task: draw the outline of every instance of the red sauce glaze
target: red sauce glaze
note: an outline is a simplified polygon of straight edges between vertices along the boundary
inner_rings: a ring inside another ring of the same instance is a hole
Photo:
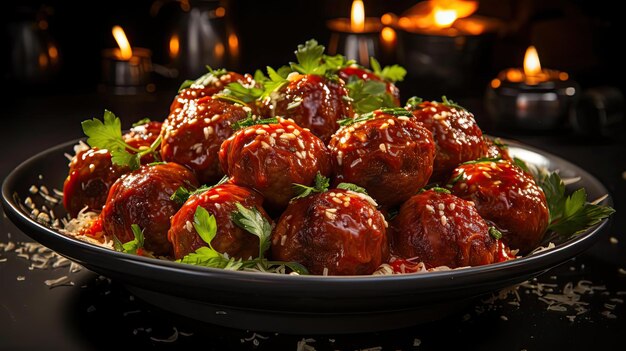
[[[273,213],[280,213],[287,205],[292,197],[296,195],[293,188],[293,183],[308,185],[312,184],[318,171],[325,176],[329,176],[331,172],[331,165],[328,150],[322,141],[310,132],[300,127],[291,121],[279,118],[279,124],[257,125],[245,128],[237,132],[223,143],[219,155],[220,162],[225,172],[231,179],[232,183],[254,189],[263,195],[267,204],[266,208]]]
[[[353,183],[365,188],[374,199],[385,208],[397,206],[418,192],[419,189],[426,185],[432,173],[435,154],[435,145],[431,132],[418,123],[408,117],[397,117],[377,111],[375,118],[344,127],[334,134],[329,144],[335,177],[335,183],[346,182]]]
[[[231,214],[237,210],[236,202],[247,208],[256,208],[269,222],[274,224],[262,207],[263,197],[250,189],[231,184],[224,184],[215,187],[199,195],[193,195],[189,199],[171,219],[171,227],[168,233],[168,239],[173,245],[175,258],[180,259],[199,248],[207,245],[197,233],[193,225],[196,208],[200,206],[204,208],[215,217],[217,225],[217,233],[211,244],[214,249],[222,253],[226,253],[231,257],[246,259],[258,257],[259,249],[259,241],[258,237],[240,228],[231,221]]]
[[[471,203],[449,194],[429,190],[412,197],[403,204],[398,214],[393,220],[391,233],[392,252],[402,258],[409,258],[421,261],[429,268],[444,266],[452,268],[483,265],[496,262],[498,255],[498,246],[496,241],[488,232],[489,226],[476,210]]]
[[[455,195],[474,202],[478,211],[482,217],[494,223],[503,232],[503,241],[513,249],[519,249],[522,254],[527,253],[538,245],[542,239],[549,223],[549,214],[546,199],[544,193],[535,183],[532,177],[508,161],[500,161],[461,165],[453,173],[451,179],[455,181],[451,190]]]
[[[101,214],[104,230],[107,235],[115,235],[123,244],[135,238],[131,229],[131,224],[137,224],[143,231],[145,240],[144,247],[156,255],[172,255],[172,246],[167,239],[167,233],[170,227],[170,219],[181,206],[169,198],[181,186],[190,187],[199,185],[192,172],[186,168],[175,163],[165,163],[167,164],[145,165],[137,170],[123,176],[115,182],[111,188],[103,210]]]
[[[272,236],[271,252],[274,259],[278,260],[299,262],[307,268],[311,274],[323,274],[326,267],[328,275],[364,275],[371,274],[388,259],[389,250],[384,217],[371,203],[359,194],[337,189],[332,189],[326,192],[315,194],[292,202],[280,218]]]
[[[485,149],[481,131],[474,119],[474,116],[469,112],[465,110],[447,106],[442,103],[434,102],[422,102],[418,108],[412,111],[415,118],[419,121],[423,123],[425,127],[431,131],[436,144],[436,153],[432,181],[436,181],[445,180],[456,166],[461,163],[479,158],[484,155]]]
[[[104,205],[111,185],[123,174],[131,170],[127,167],[123,167],[112,164],[110,153],[105,149],[92,148],[78,153],[70,163],[69,173],[64,183],[64,206],[72,217],[76,217],[79,211],[86,206],[92,211],[100,211]],[[137,148],[148,147],[158,138],[161,128],[161,122],[150,122],[143,125],[131,128],[130,132],[123,135],[124,140],[131,146]],[[153,155],[147,155],[141,158],[143,163],[154,162]]]
[[[170,112],[174,112],[178,108],[182,109],[184,105],[190,101],[193,101],[205,97],[211,96],[223,90],[228,84],[236,82],[244,84],[249,84],[253,81],[253,77],[248,74],[242,75],[235,72],[228,72],[216,78],[214,75],[207,75],[206,84],[195,84],[190,87],[180,91],[173,101],[170,107]]]
[[[391,82],[386,81],[381,78],[373,72],[361,67],[355,66],[350,66],[342,69],[337,72],[340,78],[347,82],[353,76],[365,81],[373,80],[378,81],[382,81],[386,83],[386,90],[387,94],[391,95],[396,106],[400,106],[400,94],[399,90],[396,85]]]
[[[483,136],[484,140],[484,147],[485,149],[484,153],[484,157],[493,158],[499,158],[505,160],[512,161],[507,149],[504,147],[495,143],[489,138]]]
[[[129,167],[122,167],[112,164],[111,156],[108,150],[93,148],[78,153],[70,163],[69,174],[64,183],[63,194],[64,192],[63,203],[65,208],[72,217],[76,217],[81,209],[87,206],[89,211],[101,211],[105,203],[110,187],[120,176],[129,171]]]
[[[208,184],[215,184],[224,174],[219,164],[218,155],[221,145],[233,132],[230,124],[247,117],[247,113],[243,107],[209,97],[206,97],[198,100],[190,101],[179,110],[175,109],[164,122],[162,131],[163,139],[161,146],[161,153],[164,160],[181,164],[193,170],[201,183]]]
[[[319,137],[324,143],[328,142],[331,136],[338,128],[337,120],[352,117],[353,113],[351,103],[346,100],[348,93],[342,81],[333,81],[317,75],[298,75],[277,92],[277,99],[268,99],[268,105],[275,105],[274,116],[278,116],[292,119],[303,128],[309,128],[313,134]],[[298,105],[292,106],[299,101]]]

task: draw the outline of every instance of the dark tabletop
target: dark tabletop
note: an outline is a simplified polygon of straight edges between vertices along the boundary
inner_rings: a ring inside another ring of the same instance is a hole
[[[69,266],[29,270],[30,262],[11,249],[4,253],[9,242],[16,243],[18,248],[32,240],[19,230],[3,215],[0,220],[0,349],[52,349],[75,350],[108,349],[115,347],[134,347],[163,349],[201,347],[205,350],[228,350],[233,349],[286,350],[418,350],[463,348],[489,350],[622,349],[626,342],[626,218],[626,146],[623,139],[594,138],[574,136],[567,130],[539,135],[507,133],[488,128],[487,132],[513,138],[563,157],[588,170],[606,185],[613,197],[616,210],[611,228],[604,232],[595,245],[583,254],[514,289],[478,299],[463,309],[438,321],[405,329],[375,333],[347,335],[288,335],[232,329],[204,324],[164,312],[133,297],[122,285],[84,269],[72,273]],[[173,91],[162,91],[153,95],[138,97],[116,97],[99,94],[47,94],[26,98],[14,96],[2,114],[0,173],[1,180],[20,162],[39,151],[68,140],[81,137],[80,122],[88,117],[99,117],[106,107],[121,115],[125,128],[134,120],[147,116],[162,120]],[[72,283],[50,289],[44,282],[67,275]],[[571,287],[570,300],[555,303],[553,294],[561,294]],[[473,105],[481,121],[481,102],[469,99],[468,104]]]

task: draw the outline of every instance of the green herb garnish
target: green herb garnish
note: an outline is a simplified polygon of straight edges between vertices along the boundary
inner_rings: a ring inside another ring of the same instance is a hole
[[[448,100],[446,96],[442,96],[442,104],[446,106],[451,108],[455,108],[461,110],[466,110],[467,112],[467,109],[453,101],[454,100]]]
[[[351,191],[368,195],[367,190],[364,188],[352,183],[348,183],[342,182],[337,185],[337,188],[340,189]]]
[[[360,122],[366,121],[375,118],[379,114],[383,114],[381,113],[387,114],[398,117],[399,116],[411,116],[412,118],[412,113],[402,108],[396,107],[391,108],[382,108],[366,113],[359,115],[354,118],[350,118],[342,119],[337,122],[340,126],[348,126]]]
[[[501,239],[503,235],[502,232],[495,227],[494,226],[490,226],[488,230],[489,234],[495,239],[497,240]]]
[[[290,63],[291,69],[302,74],[307,74],[324,75],[327,69],[326,65],[322,64],[323,54],[325,49],[324,46],[318,44],[316,40],[312,39],[305,42],[305,44],[300,44],[295,52],[298,63]],[[335,57],[330,57],[331,63],[337,63]]]
[[[435,186],[428,189],[429,190],[436,191],[434,192],[446,194],[451,194],[450,190],[443,188]]]
[[[291,199],[293,200],[303,198],[308,196],[314,193],[321,193],[327,191],[330,185],[330,181],[329,178],[322,176],[319,171],[316,175],[314,182],[314,186],[308,186],[301,184],[293,183],[294,191],[296,192],[296,196]]]
[[[87,142],[90,146],[108,150],[111,154],[111,159],[114,164],[121,166],[127,166],[132,170],[139,169],[141,158],[145,155],[153,153],[157,159],[156,151],[162,140],[160,136],[147,148],[135,148],[125,142],[122,136],[121,125],[120,119],[114,115],[111,111],[105,110],[102,121],[96,118],[89,120],[84,120],[81,124],[84,134],[88,137]],[[128,151],[126,150],[131,150],[134,154]]]
[[[575,191],[569,196],[565,195],[565,185],[559,175],[555,171],[543,176],[543,177],[538,183],[543,190],[547,200],[550,217],[550,224],[547,230],[552,230],[558,234],[567,236],[580,234],[590,227],[598,223],[603,219],[611,215],[615,211],[612,207],[593,204],[587,202],[587,195],[584,187]]]
[[[420,108],[420,104],[421,104],[425,101],[421,98],[416,96],[413,96],[407,100],[406,107],[410,109],[411,110],[415,110],[419,108]]]
[[[395,105],[392,97],[387,91],[386,83],[381,81],[371,80],[363,80],[355,76],[351,76],[346,85],[350,99],[351,99],[353,108],[358,114],[367,113],[383,107],[394,107]]]
[[[461,163],[461,165],[466,165],[482,163],[498,162],[502,160],[500,157],[483,157],[474,160],[468,161]]]
[[[194,80],[185,80],[181,85],[178,90],[179,94],[183,90],[188,88],[194,85],[198,85],[207,86],[214,80],[227,73],[228,73],[226,69],[219,69],[213,70],[208,64],[206,67],[209,72]]]
[[[263,259],[265,252],[270,248],[270,239],[272,227],[268,220],[254,207],[249,209],[244,207],[240,203],[236,203],[237,211],[233,212],[231,218],[236,225],[259,238],[259,259]]]
[[[279,123],[278,122],[278,118],[256,119],[252,116],[247,118],[246,118],[233,123],[231,125],[232,130],[235,131],[248,127],[256,125],[273,124]]]
[[[288,83],[288,80],[286,79],[287,75],[284,75],[284,69],[281,75],[279,68],[279,72],[275,71],[272,67],[267,66],[268,78],[264,82],[264,91],[260,98],[269,97],[272,93],[278,90]]]
[[[132,124],[132,127],[136,127],[144,125],[150,123],[151,121],[150,119],[146,117]]]
[[[237,99],[241,103],[246,104],[254,101],[258,99],[263,95],[264,89],[253,86],[251,87],[246,87],[238,82],[234,82],[228,84],[224,90],[219,95],[232,97]]]
[[[129,242],[123,243],[115,236],[113,236],[114,246],[115,250],[121,252],[132,254],[137,254],[137,250],[142,249],[144,245],[144,239],[143,232],[140,227],[136,224],[132,224],[131,229],[135,238]]]
[[[194,190],[190,190],[183,186],[181,186],[171,195],[170,199],[174,201],[180,205],[184,204],[190,196],[200,194],[205,192],[216,187],[225,183],[229,180],[229,177],[225,175],[215,184],[210,186],[206,185],[202,185]]]
[[[370,59],[370,65],[375,74],[381,78],[387,81],[394,83],[403,80],[407,73],[406,69],[399,65],[395,64],[391,66],[387,66],[381,69],[380,63],[372,56]]]

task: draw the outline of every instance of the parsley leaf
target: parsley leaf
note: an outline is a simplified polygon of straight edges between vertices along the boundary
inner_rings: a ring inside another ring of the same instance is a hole
[[[229,180],[229,177],[225,175],[215,184],[210,186],[204,185],[201,186],[192,191],[188,190],[185,186],[181,186],[171,195],[170,199],[174,201],[180,205],[184,204],[190,196],[200,194],[205,192],[217,186],[221,185],[225,183]]]
[[[590,227],[598,223],[616,211],[612,207],[593,204],[586,202],[587,195],[584,187],[575,191],[569,196],[565,195],[565,186],[559,175],[555,172],[552,172],[544,176],[537,182],[543,190],[547,200],[550,217],[550,224],[548,229],[562,235],[568,236],[580,234]]]
[[[115,250],[121,252],[132,254],[137,254],[138,250],[143,248],[144,244],[144,238],[143,233],[140,227],[136,224],[132,224],[131,229],[135,238],[129,242],[123,243],[115,236],[113,236]]]
[[[296,193],[296,196],[291,199],[293,200],[303,198],[308,196],[314,193],[321,193],[327,191],[330,185],[330,181],[329,178],[322,176],[320,172],[317,172],[314,182],[314,186],[312,187],[301,184],[293,183],[293,186]]]
[[[412,113],[402,108],[394,107],[392,108],[382,108],[366,113],[359,115],[354,118],[350,118],[342,119],[337,122],[340,126],[346,126],[351,125],[355,123],[366,121],[372,119],[382,113],[387,114],[394,116],[408,116],[413,117]]]
[[[450,190],[443,188],[435,186],[435,187],[430,188],[427,190],[431,190],[438,193],[449,194],[451,194]]]
[[[370,59],[370,65],[376,75],[385,80],[393,83],[404,80],[407,73],[406,69],[399,65],[395,64],[391,66],[387,66],[381,69],[380,63],[372,56]]]
[[[492,226],[488,229],[489,234],[495,239],[497,240],[501,239],[503,235],[501,231],[499,231],[496,227]]]
[[[323,61],[327,71],[336,72],[353,64],[355,64],[355,60],[349,60],[344,56],[340,54],[334,55],[336,56],[323,55]]]
[[[268,220],[255,208],[253,207],[249,209],[238,203],[236,203],[237,211],[232,213],[231,218],[236,225],[259,238],[259,259],[263,259],[265,252],[270,248],[270,238],[272,227]]]
[[[243,119],[233,123],[231,125],[232,130],[235,131],[248,127],[256,125],[270,124],[274,124],[278,123],[278,118],[256,119],[254,118],[256,117],[249,117],[244,119]]]
[[[194,80],[185,80],[181,85],[178,90],[179,94],[183,90],[188,88],[194,85],[198,85],[207,86],[216,80],[221,76],[229,72],[225,69],[212,69],[208,64],[206,67],[209,72]]]
[[[132,127],[136,127],[144,125],[151,122],[151,121],[148,117],[141,119],[136,122],[132,124]]]
[[[415,110],[419,108],[420,108],[420,104],[423,103],[424,100],[422,98],[415,96],[413,96],[407,100],[406,107],[411,110]]]
[[[364,188],[352,183],[348,183],[342,182],[337,185],[337,188],[351,191],[368,195],[367,190]]]
[[[467,112],[467,109],[453,101],[454,100],[448,100],[446,96],[442,96],[442,104],[448,107],[455,108],[461,110],[466,110]]]
[[[393,97],[387,93],[387,87],[385,82],[373,80],[363,80],[355,76],[351,76],[348,81],[346,87],[354,109],[356,113],[367,113],[383,107],[394,107],[395,105]]]
[[[268,79],[264,83],[264,91],[261,97],[263,98],[268,97],[274,92],[278,90],[288,83],[288,80],[286,79],[286,75],[284,76],[267,65]]]
[[[316,40],[313,39],[306,41],[304,45],[300,44],[295,52],[298,63],[290,63],[291,69],[302,74],[306,74],[325,75],[328,66],[322,64],[322,60],[325,47],[321,45],[320,46]],[[335,63],[338,61],[334,57],[330,59]]]
[[[258,99],[263,95],[264,89],[252,86],[253,87],[244,87],[241,83],[237,82],[233,82],[228,84],[224,90],[219,95],[231,96],[244,103],[244,105]]]
[[[469,161],[467,161],[460,164],[462,165],[476,164],[480,163],[497,162],[501,161],[501,158],[499,157],[482,157],[477,159]]]

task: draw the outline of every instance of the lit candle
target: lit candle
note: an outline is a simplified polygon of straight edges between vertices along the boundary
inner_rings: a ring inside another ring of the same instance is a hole
[[[132,48],[127,38],[123,29],[119,26],[114,26],[112,30],[112,34],[119,48],[114,48],[104,49],[102,53],[103,59],[103,80],[104,88],[112,90],[113,93],[122,95],[131,94],[136,94],[146,90],[150,92],[154,90],[154,85],[150,83],[150,74],[152,70],[151,57],[151,51],[147,49],[138,47]],[[170,42],[170,50],[176,44],[173,39]]]
[[[370,57],[376,57],[380,50],[380,46],[383,39],[381,30],[383,26],[378,18],[369,18],[365,17],[365,10],[363,0],[354,0],[352,4],[350,18],[338,18],[330,20],[326,23],[332,32],[328,50],[331,55],[338,54],[344,54],[348,59],[352,59],[363,66],[369,66]],[[394,40],[396,39],[389,38],[390,34],[387,30],[387,39]]]
[[[533,45],[526,50],[523,63],[523,68],[510,68],[501,72],[490,82],[486,96],[486,104],[488,111],[494,120],[499,126],[521,129],[546,130],[559,127],[569,115],[578,97],[578,84],[569,78],[569,73],[542,68],[537,50]]]

